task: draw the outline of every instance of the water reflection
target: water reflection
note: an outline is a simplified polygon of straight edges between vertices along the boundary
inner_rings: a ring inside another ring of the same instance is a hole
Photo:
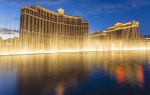
[[[1,56],[0,59],[0,85],[4,85],[0,87],[0,95],[36,95],[84,95],[80,93],[86,89],[91,90],[85,87],[87,86],[91,86],[90,84],[91,80],[93,83],[94,81],[92,78],[98,79],[101,85],[97,84],[92,84],[94,87],[97,86],[100,92],[100,89],[106,89],[102,82],[97,77],[103,76],[100,79],[105,79],[108,81],[112,81],[112,83],[110,84],[104,84],[107,85],[112,85],[121,86],[126,85],[130,87],[135,87],[139,89],[146,89],[145,86],[144,65],[149,65],[150,61],[150,53],[146,51],[138,52],[134,51],[130,52],[124,52],[100,52],[78,53],[55,54],[39,55],[33,55],[11,56]],[[100,94],[100,93],[102,93],[97,91],[95,95]],[[107,90],[109,90],[113,91],[114,87]],[[90,93],[86,95],[93,95],[95,94],[93,94],[89,92]],[[103,93],[104,95],[108,95],[104,92]],[[99,87],[103,85],[103,88]],[[9,84],[8,83],[7,85],[8,81],[10,81]],[[127,94],[125,95],[129,95],[131,94]],[[80,90],[77,89],[80,88]],[[109,80],[106,79],[108,78]]]

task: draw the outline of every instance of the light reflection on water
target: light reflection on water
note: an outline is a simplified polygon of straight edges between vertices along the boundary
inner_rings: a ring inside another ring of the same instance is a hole
[[[149,66],[150,62],[150,52],[146,51],[136,52],[137,51],[123,52],[100,52],[78,53],[72,53],[54,54],[32,55],[10,56],[0,56],[0,95],[111,95],[142,95],[142,94],[146,95],[150,95],[150,91],[147,89],[150,89],[150,70]]]

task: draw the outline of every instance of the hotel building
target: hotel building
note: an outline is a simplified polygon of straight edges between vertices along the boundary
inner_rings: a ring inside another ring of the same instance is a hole
[[[96,32],[91,34],[90,37],[91,48],[93,49],[93,48],[97,50],[97,51],[102,50],[118,50],[129,49],[129,47],[131,48],[140,47],[140,42],[142,42],[141,38],[139,34],[138,27],[139,27],[139,23],[134,21],[126,23],[123,24],[121,23],[117,23],[113,26],[108,28],[102,32]]]
[[[88,39],[88,35],[89,31],[88,22],[83,20],[82,17],[65,15],[63,9],[58,9],[58,12],[54,12],[50,10],[48,10],[37,5],[35,5],[30,7],[26,6],[22,7],[21,10],[20,30],[21,43],[21,47],[22,45],[24,49],[37,50],[41,50],[58,49],[56,50],[63,49],[74,49],[78,48],[79,49],[84,48],[85,44],[85,40]]]
[[[90,37],[92,39],[96,39],[100,40],[104,39],[107,40],[105,39],[110,40],[125,40],[123,41],[128,40],[138,40],[139,38],[140,37],[138,27],[139,29],[139,23],[135,21],[131,21],[133,22],[124,23],[126,24],[118,23],[117,23],[113,26],[108,28],[102,32],[92,33]]]

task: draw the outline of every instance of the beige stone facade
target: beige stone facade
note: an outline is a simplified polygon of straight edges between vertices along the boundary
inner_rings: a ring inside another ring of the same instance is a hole
[[[108,28],[102,32],[98,32],[95,34],[91,34],[90,38],[93,39],[98,39],[102,40],[100,39],[115,40],[138,40],[140,38],[139,29],[138,31],[139,27],[139,23],[135,21],[131,21],[133,22],[124,23],[126,24],[118,23],[117,23],[113,26]]]
[[[88,22],[84,21],[81,17],[71,16],[65,15],[63,9],[59,9],[58,12],[54,12],[50,10],[48,10],[37,5],[33,5],[35,6],[28,7],[26,6],[21,8],[21,13],[20,30],[20,34],[22,46],[28,49],[38,49],[38,50],[42,49],[46,50],[51,49],[58,49],[77,48],[83,48],[84,46],[85,39],[87,39],[89,31]]]

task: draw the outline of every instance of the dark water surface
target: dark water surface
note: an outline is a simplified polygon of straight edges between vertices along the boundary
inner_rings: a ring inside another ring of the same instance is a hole
[[[0,56],[0,95],[150,95],[150,52],[146,51],[139,52],[135,51],[129,52],[102,52],[76,53],[50,54],[34,55]]]

